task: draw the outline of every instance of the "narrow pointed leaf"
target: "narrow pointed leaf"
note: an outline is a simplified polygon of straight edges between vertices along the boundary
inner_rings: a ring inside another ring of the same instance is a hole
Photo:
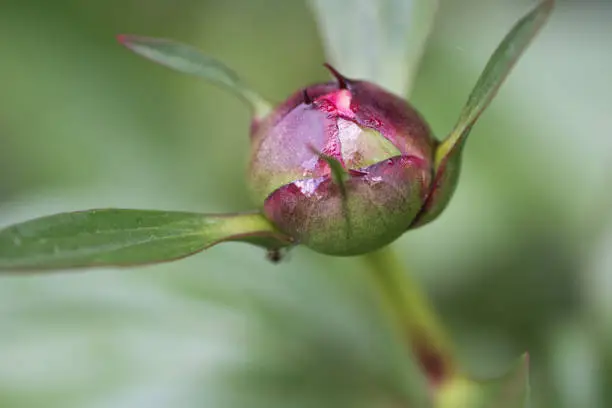
[[[432,27],[438,4],[438,0],[310,0],[310,4],[317,21],[328,60],[342,72],[346,73],[348,77],[372,81],[400,95],[406,95],[411,89],[426,42]]]
[[[243,241],[273,250],[290,244],[289,239],[275,230],[273,226],[259,213],[251,213],[220,215],[209,215],[194,213],[123,209],[102,209],[52,215],[17,224],[0,230],[0,271],[36,270],[102,266],[128,266],[170,261],[191,255],[223,241]]]
[[[447,138],[439,147],[436,156],[436,161],[438,165],[456,150],[459,155],[461,146],[465,141],[476,121],[487,107],[495,96],[500,87],[520,57],[551,14],[554,4],[554,0],[543,0],[529,13],[516,24],[499,45],[489,60],[470,95],[455,127]]]
[[[422,226],[435,219],[446,207],[456,188],[459,177],[462,149],[472,128],[477,120],[490,103],[508,75],[533,38],[539,31],[550,15],[554,6],[554,0],[543,0],[529,13],[516,23],[497,48],[489,60],[470,95],[455,127],[444,141],[437,148],[435,160],[435,174],[431,190],[426,200],[422,210],[413,223],[412,228]]]
[[[194,47],[166,39],[127,35],[120,35],[118,39],[125,47],[146,58],[177,71],[201,77],[209,81],[227,88],[248,103],[256,117],[261,118],[267,115],[271,109],[270,105],[258,94],[241,81],[237,74],[219,61],[204,54]]]

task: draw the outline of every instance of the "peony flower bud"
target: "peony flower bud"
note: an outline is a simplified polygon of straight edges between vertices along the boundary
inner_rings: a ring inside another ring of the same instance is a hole
[[[516,24],[493,53],[467,100],[455,125],[441,143],[433,137],[425,121],[408,102],[372,83],[343,77],[331,66],[325,65],[336,78],[335,82],[312,85],[296,93],[275,109],[221,62],[201,53],[195,48],[169,40],[134,36],[120,36],[119,40],[136,53],[175,70],[199,76],[231,91],[248,105],[254,118],[251,128],[252,152],[248,177],[252,196],[259,208],[260,223],[245,222],[241,234],[232,229],[228,239],[263,239],[271,260],[278,260],[280,248],[301,244],[319,252],[334,255],[358,255],[373,251],[392,242],[407,230],[425,225],[437,218],[448,205],[458,183],[463,148],[474,124],[489,105],[520,56],[546,20],[554,5],[554,0],[542,2]],[[269,242],[270,234],[276,238]]]
[[[165,39],[120,34],[119,41],[137,54],[175,70],[204,78],[232,92],[247,104],[253,116],[251,131],[252,153],[249,176],[252,195],[260,208],[254,212],[222,214],[110,209],[58,214],[25,222],[0,230],[0,270],[57,269],[90,266],[126,266],[168,261],[188,256],[221,242],[244,241],[267,249],[270,261],[278,262],[285,248],[303,244],[319,252],[334,255],[358,255],[373,251],[392,242],[408,229],[420,227],[436,219],[446,208],[458,183],[463,148],[474,125],[491,102],[520,56],[548,18],[554,6],[554,0],[544,0],[514,26],[492,55],[468,98],[454,127],[441,143],[433,138],[426,123],[406,101],[369,82],[346,79],[327,64],[337,82],[311,86],[296,93],[275,109],[220,61],[201,53],[194,47]]]
[[[404,100],[369,82],[346,79],[328,65],[337,82],[318,84],[297,92],[262,120],[254,123],[251,136],[252,150],[249,174],[249,182],[254,200],[261,205],[266,216],[283,232],[291,236],[299,243],[319,252],[336,255],[355,255],[375,250],[392,242],[409,228],[421,210],[429,192],[433,171],[434,150],[437,144],[427,124],[414,108]],[[343,170],[343,177],[335,177],[329,161],[336,161]]]

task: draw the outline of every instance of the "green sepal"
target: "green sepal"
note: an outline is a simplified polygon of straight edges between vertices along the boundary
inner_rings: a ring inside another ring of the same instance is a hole
[[[340,191],[343,197],[346,197],[346,183],[349,179],[350,175],[348,171],[339,160],[331,156],[325,154],[319,151],[311,145],[310,148],[319,158],[323,160],[329,165],[331,172],[332,179],[335,184],[339,186]]]

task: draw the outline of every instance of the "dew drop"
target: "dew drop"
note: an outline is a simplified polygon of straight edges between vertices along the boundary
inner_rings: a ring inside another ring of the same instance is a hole
[[[317,179],[311,179],[299,180],[293,183],[303,194],[307,196],[311,196],[315,194],[317,189],[324,179],[322,177]]]

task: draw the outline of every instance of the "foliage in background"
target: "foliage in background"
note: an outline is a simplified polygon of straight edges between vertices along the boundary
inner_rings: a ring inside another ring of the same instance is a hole
[[[6,38],[19,38],[17,57],[5,63],[16,68],[6,85],[17,97],[2,112],[4,145],[11,171],[4,173],[4,191],[13,191],[11,203],[5,205],[6,223],[51,212],[104,205],[160,206],[196,210],[246,205],[239,188],[242,169],[232,169],[219,178],[217,168],[232,157],[239,164],[245,124],[227,122],[241,108],[215,91],[162,73],[150,74],[115,53],[105,37],[125,27],[108,27],[109,16],[125,26],[130,15],[115,19],[112,11],[66,5],[67,14],[47,14],[39,30],[54,32],[51,43],[61,43],[67,58],[47,57],[39,45],[39,37],[7,17],[2,29],[14,33]],[[578,112],[591,120],[593,145],[575,147],[568,135],[573,122],[564,117],[561,128],[531,130],[537,121],[526,112],[499,121],[501,111],[478,131],[492,136],[472,139],[476,148],[489,154],[493,137],[500,156],[472,153],[475,162],[464,179],[474,179],[459,190],[459,202],[470,203],[448,214],[443,224],[400,243],[436,295],[436,300],[463,339],[463,354],[476,349],[482,359],[479,370],[493,369],[519,349],[534,349],[535,382],[542,385],[539,398],[561,398],[573,388],[560,386],[568,377],[565,360],[572,355],[552,350],[570,350],[583,356],[570,366],[579,373],[592,373],[602,359],[588,356],[606,350],[604,338],[572,335],[564,344],[557,338],[583,330],[572,322],[578,311],[578,293],[573,283],[584,265],[580,240],[591,228],[580,221],[596,192],[601,191],[595,176],[581,184],[584,194],[568,197],[566,186],[583,179],[585,170],[597,176],[597,154],[605,153],[602,126],[594,112]],[[209,252],[211,259],[186,261],[184,265],[120,275],[72,276],[53,280],[33,278],[27,282],[4,282],[3,359],[8,363],[32,361],[29,365],[8,364],[3,378],[6,399],[19,406],[36,406],[39,397],[52,407],[54,394],[60,406],[106,405],[141,405],[151,398],[160,406],[183,399],[184,405],[195,399],[176,378],[189,378],[185,371],[207,371],[208,362],[195,358],[213,335],[193,329],[227,319],[226,312],[197,313],[200,296],[209,296],[208,277],[201,272],[220,269],[219,284],[239,293],[252,284],[254,292],[284,297],[265,286],[269,284],[290,297],[303,291],[300,281],[312,279],[316,288],[331,277],[304,278],[312,269],[323,268],[326,262],[312,254],[296,253],[290,264],[268,272],[258,253],[235,246]],[[250,77],[282,99],[308,71],[314,80],[320,71],[304,69],[322,58],[307,39],[314,27],[303,21],[304,9],[287,6],[276,11],[275,20],[255,10],[252,18],[267,23],[270,34],[260,34],[278,46],[251,62],[248,40],[232,53],[226,40],[218,51],[253,69]],[[447,128],[473,78],[466,65],[462,90],[449,85],[447,61],[479,48],[451,36],[446,47],[440,41],[425,61],[425,69],[414,96],[438,129]],[[184,21],[194,21],[198,6],[174,16],[177,25],[165,24],[164,36],[206,38],[246,24],[235,20],[235,6],[206,5],[209,15],[227,16],[187,34]],[[554,169],[560,159],[541,154],[548,141],[563,141],[561,154],[587,152],[593,161],[575,173],[572,160],[562,160],[566,168]],[[26,199],[14,194],[27,188],[28,175],[42,185],[61,185],[64,191],[38,192],[37,204],[25,206]],[[332,268],[344,279],[331,286],[334,298],[345,291],[359,298],[360,294],[346,289],[347,271],[360,269],[350,261],[335,261]],[[236,322],[237,329],[218,328],[219,343],[205,349],[218,357],[227,339],[244,336],[244,323]],[[290,61],[288,74],[274,66],[275,52],[290,55],[295,44],[311,52]],[[573,390],[588,396],[601,394],[597,385],[607,377],[599,376]],[[503,338],[495,351],[476,346],[475,339]],[[14,3],[11,16],[39,16],[22,3]],[[453,27],[461,18],[449,7],[442,27]],[[82,74],[83,61],[100,61],[104,67]],[[154,32],[160,20],[141,24],[134,32]],[[299,33],[285,44],[275,33],[290,29]],[[71,57],[73,49],[86,45],[98,52]],[[69,186],[78,187],[79,180],[91,185],[89,194],[79,187],[69,200]],[[82,367],[69,357],[82,344]],[[298,297],[295,308],[316,303],[312,298]],[[421,248],[429,235],[440,243],[432,249]],[[222,151],[226,154],[203,161],[204,151]],[[125,364],[125,379],[112,378],[120,364]],[[531,96],[554,104],[557,94]],[[545,103],[537,103],[540,116],[550,117]],[[606,266],[587,266],[606,278]],[[191,41],[212,50],[216,47],[203,39]],[[64,17],[79,22],[75,27],[60,23]],[[130,80],[122,76],[127,66],[134,66]],[[217,198],[197,194],[210,190],[219,191]],[[68,342],[79,333],[90,333],[76,343]],[[28,382],[27,393],[19,389],[20,377]],[[169,19],[161,4],[156,18]],[[274,68],[276,85],[265,82]],[[555,182],[542,184],[533,172]],[[317,334],[316,325],[299,329]],[[299,21],[307,35],[300,35],[295,22]],[[589,301],[598,311],[600,296]],[[486,55],[481,55],[474,67],[477,71]],[[192,389],[205,388],[206,377]],[[210,392],[202,392],[202,402],[212,397]],[[559,375],[542,375],[548,367]],[[252,301],[244,300],[245,309],[253,309]],[[45,350],[56,350],[57,362]],[[278,338],[294,338],[286,330]],[[61,95],[63,104],[50,103]],[[292,22],[276,22],[279,15]],[[597,13],[585,15],[597,22]],[[48,66],[43,76],[37,67]],[[45,366],[56,373],[46,376]],[[499,15],[505,24],[512,19]],[[147,85],[134,85],[136,78]],[[348,337],[338,344],[351,344]],[[548,91],[559,89],[553,82]],[[367,324],[355,319],[354,326]],[[150,352],[138,354],[145,346]]]

